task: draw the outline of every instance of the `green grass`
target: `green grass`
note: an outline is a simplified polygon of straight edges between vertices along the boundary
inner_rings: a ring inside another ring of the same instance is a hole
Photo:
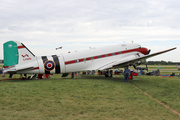
[[[148,65],[148,70],[149,72],[154,71],[158,70],[157,69],[157,67],[161,67],[163,69],[160,69],[160,73],[163,74],[169,75],[170,74],[173,72],[177,75],[180,73],[180,69],[179,71],[178,68],[174,65]],[[147,67],[145,65],[141,65],[141,67]],[[129,68],[133,69],[135,68],[131,67]],[[147,72],[146,69],[145,72]]]
[[[140,76],[139,78],[144,80],[142,81],[132,81],[132,85],[133,84],[143,90],[150,94],[155,98],[156,98],[162,102],[175,109],[180,112],[180,95],[179,91],[180,85],[180,77],[165,78],[161,77],[150,76],[150,77],[145,76]]]
[[[120,119],[125,120],[150,120],[154,119],[161,120],[173,120],[180,119],[180,117],[173,113],[168,109],[164,107],[141,92],[130,84],[121,82],[123,81],[123,76],[117,76],[113,78],[105,78],[104,76],[90,75],[83,75],[82,78],[77,78],[71,79],[69,75],[67,78],[61,78],[60,75],[53,75],[50,79],[34,80],[23,80],[1,81],[0,94],[1,97],[0,102],[0,119],[57,119],[57,120],[62,119],[73,120],[85,119],[92,120],[96,119],[101,120],[111,119],[118,120]],[[137,86],[159,100],[177,110],[180,112],[180,107],[179,98],[180,94],[178,93],[180,85],[180,79],[177,77],[171,78],[167,78],[148,76],[141,76],[133,78],[137,80],[130,80],[130,83]]]
[[[156,71],[157,69],[157,67],[161,67],[163,69],[160,69],[160,73],[163,74],[169,75],[170,74],[173,72],[177,75],[180,73],[180,69],[179,71],[175,65],[148,65],[148,68],[150,72],[152,71]],[[141,67],[147,67],[145,65],[141,65]],[[0,70],[2,66],[3,66],[1,63],[0,68]],[[134,69],[132,66],[129,68]],[[119,68],[122,69],[123,71],[123,68]],[[147,72],[146,69],[145,72]]]

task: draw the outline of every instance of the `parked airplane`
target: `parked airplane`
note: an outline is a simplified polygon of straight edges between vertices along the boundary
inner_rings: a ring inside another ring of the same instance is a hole
[[[46,56],[35,56],[23,43],[16,41],[9,41],[3,44],[4,52],[4,67],[5,65],[4,73],[30,74],[34,75],[35,74],[58,74],[62,73],[64,77],[68,75],[68,73],[81,71],[94,70],[107,70],[112,68],[116,68],[128,66],[133,66],[135,67],[141,64],[146,62],[146,59],[175,49],[177,47],[151,54],[149,54],[150,52],[151,51],[146,48],[142,47],[138,44],[133,43],[123,44],[118,44],[99,48],[91,49],[83,51],[67,53],[64,54],[64,53],[56,55]]]

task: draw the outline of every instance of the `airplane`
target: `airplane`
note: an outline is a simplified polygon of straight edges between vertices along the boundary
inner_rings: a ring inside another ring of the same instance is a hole
[[[31,78],[36,74],[62,74],[62,77],[66,77],[69,73],[76,72],[86,71],[91,70],[106,70],[123,67],[130,66],[134,66],[135,69],[138,66],[143,63],[146,63],[146,59],[172,50],[176,49],[176,47],[162,51],[151,54],[149,54],[151,50],[146,49],[148,48],[143,47],[142,48],[140,44],[133,43],[129,43],[117,44],[98,48],[66,53],[61,53],[57,55],[43,56],[36,56],[22,43],[18,41],[9,41],[3,44],[4,54],[4,73],[15,74],[32,74]],[[109,72],[108,76],[112,76],[110,72]]]

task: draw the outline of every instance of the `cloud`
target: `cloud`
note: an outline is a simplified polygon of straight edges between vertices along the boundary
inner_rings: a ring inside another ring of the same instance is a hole
[[[20,41],[24,43],[28,46],[33,49],[33,51],[39,55],[43,54],[43,52],[49,53],[54,52],[54,48],[58,45],[65,45],[70,48],[72,48],[72,45],[76,46],[81,49],[86,48],[85,46],[90,46],[87,44],[92,44],[98,42],[98,46],[101,46],[105,44],[109,44],[129,42],[133,41],[137,43],[142,43],[145,47],[152,41],[162,42],[161,46],[166,46],[166,44],[162,41],[179,41],[180,35],[180,16],[180,6],[179,1],[175,0],[167,0],[163,1],[157,0],[146,1],[142,0],[125,0],[127,1],[119,0],[68,0],[64,1],[60,0],[51,0],[53,1],[45,0],[14,0],[1,0],[1,4],[0,9],[2,11],[0,15],[0,39],[1,37],[0,43],[1,45],[8,40],[16,40]],[[42,51],[38,51],[39,47],[43,49]],[[47,49],[51,49],[52,46],[53,50],[50,52],[51,50],[46,51]],[[1,54],[0,58],[4,58]],[[3,48],[0,46],[1,51]],[[157,50],[161,50],[159,47]],[[166,57],[165,60],[169,60]],[[177,44],[172,44],[173,46]],[[168,46],[168,48],[172,46]]]

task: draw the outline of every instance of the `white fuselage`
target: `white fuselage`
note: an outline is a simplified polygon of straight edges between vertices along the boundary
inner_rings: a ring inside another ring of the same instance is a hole
[[[19,55],[19,64],[18,64],[11,68],[10,66],[7,70],[8,71],[13,71],[14,69],[15,73],[25,74],[23,73],[32,74],[32,73],[37,74],[53,74],[66,73],[82,71],[93,70],[101,70],[107,68],[113,68],[111,67],[107,66],[113,64],[119,61],[125,61],[137,58],[138,57],[143,56],[146,54],[147,50],[146,48],[140,48],[142,47],[138,44],[132,43],[129,44],[119,44],[98,48],[94,49],[90,49],[82,51],[68,53],[56,55],[46,56],[36,56],[30,55],[29,51],[26,47],[22,46],[18,47]],[[123,66],[119,66],[117,67],[121,67]]]
[[[35,67],[33,69],[20,71],[20,73],[43,73],[41,74],[47,73],[51,74],[60,73],[67,73],[80,71],[93,70],[97,70],[102,67],[104,66],[112,63],[119,60],[126,59],[134,58],[138,57],[137,54],[137,53],[142,56],[143,55],[141,52],[137,51],[137,49],[141,49],[139,44],[136,44],[132,43],[130,44],[121,44],[113,45],[105,47],[98,48],[94,49],[90,49],[82,51],[68,53],[51,56],[37,56],[35,61],[30,62],[27,64],[26,62],[26,66],[31,66]],[[56,62],[55,63],[55,66],[53,70],[46,70],[45,65],[45,61],[47,61],[47,60]],[[126,54],[126,51],[130,51],[128,52]]]
[[[62,75],[67,75],[66,72],[67,73],[83,71],[92,70],[103,70],[128,66],[132,66],[131,65],[135,67],[145,62],[147,58],[155,56],[175,49],[177,47],[166,50],[151,54],[149,54],[150,52],[151,51],[146,48],[142,48],[139,44],[132,43],[126,44],[118,44],[99,48],[86,50],[82,51],[68,53],[56,55],[46,56],[35,56],[23,43],[16,41],[9,41],[3,44],[4,50],[4,56],[5,64],[3,73],[34,74],[55,74],[66,73],[65,74]]]

